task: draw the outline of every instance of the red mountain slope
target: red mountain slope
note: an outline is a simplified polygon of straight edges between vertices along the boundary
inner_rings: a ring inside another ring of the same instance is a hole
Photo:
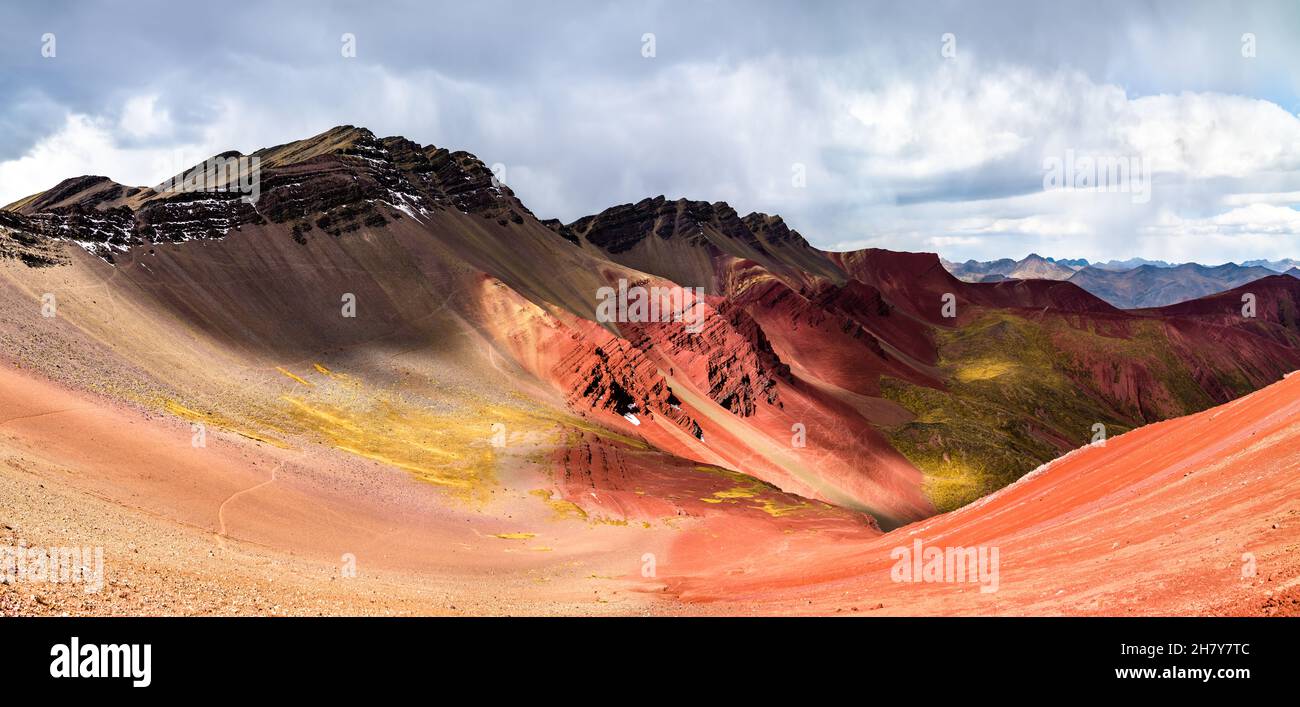
[[[527,413],[530,434],[552,424],[574,436],[551,490],[594,513],[638,513],[636,483],[597,461],[641,450],[666,469],[679,469],[683,490],[698,482],[696,465],[747,475],[788,494],[871,514],[886,529],[970,502],[1090,439],[1097,424],[1112,433],[1212,406],[1264,386],[1300,364],[1300,334],[1294,312],[1300,280],[1273,277],[1260,286],[1260,316],[1243,322],[1234,302],[1213,298],[1161,310],[1121,312],[1068,282],[1026,280],[972,285],[951,276],[933,254],[865,250],[836,254],[816,249],[778,217],[755,213],[742,217],[724,203],[645,199],[566,224],[539,221],[475,156],[343,126],[306,140],[259,150],[262,198],[248,204],[230,192],[169,192],[92,177],[70,179],[3,212],[0,255],[12,256],[0,277],[0,304],[16,315],[1,330],[7,359],[72,385],[282,444],[302,437],[459,486],[488,477],[492,453],[443,457],[429,438],[492,426],[495,418]],[[678,322],[596,321],[598,291],[619,284],[704,288],[701,331],[685,332]],[[659,474],[658,492],[685,514],[728,505],[663,486],[672,475]],[[436,433],[399,421],[431,411],[454,418]],[[59,317],[34,320],[46,293],[58,296]],[[340,313],[350,296],[358,316]]]
[[[875,593],[875,549],[916,528],[964,541],[1006,537],[1008,570],[1028,572],[1027,588],[991,610],[1067,611],[1065,600],[1030,598],[1049,580],[1017,545],[1057,558],[1036,540],[1038,529],[1089,559],[1089,529],[1071,519],[1102,520],[1185,551],[1167,521],[1187,504],[1165,496],[1165,467],[1213,439],[1193,422],[1170,423],[1185,442],[1054,482],[1052,506],[1021,495],[1046,483],[1042,474],[956,514],[927,518],[987,496],[1042,463],[1088,442],[1100,424],[1112,438],[1107,454],[1155,434],[1140,425],[1199,411],[1269,385],[1300,364],[1300,280],[1278,277],[1252,284],[1258,315],[1243,318],[1239,291],[1159,310],[1119,311],[1068,282],[963,283],[950,275],[932,253],[821,252],[774,215],[739,215],[726,204],[648,199],[566,224],[539,221],[476,157],[344,125],[309,139],[258,151],[262,196],[251,204],[233,193],[126,187],[96,176],[69,180],[0,212],[0,357],[5,385],[3,506],[27,528],[59,540],[38,504],[39,490],[99,499],[94,522],[164,537],[183,526],[188,550],[202,555],[236,542],[329,562],[353,543],[376,549],[372,562],[405,575],[387,585],[406,588],[462,570],[557,573],[567,597],[589,595],[575,566],[598,556],[599,575],[622,577],[643,554],[659,555],[669,589],[689,601],[732,590],[781,612],[806,585]],[[599,317],[602,288],[703,288],[696,328],[668,318]],[[1197,462],[1231,471],[1238,454],[1289,463],[1290,438],[1271,426],[1267,445],[1224,431],[1234,446],[1206,446]],[[1246,525],[1272,517],[1262,505],[1199,486],[1183,495],[1213,498],[1216,522]],[[1267,390],[1242,408],[1257,416],[1270,404],[1285,418],[1292,408]],[[155,457],[112,437],[126,424],[161,452]],[[905,605],[923,611],[948,611],[949,595]],[[1285,489],[1281,475],[1259,489],[1270,502]],[[1223,586],[1193,584],[1197,607]],[[196,429],[212,435],[213,447],[189,446]],[[1096,454],[1091,449],[1059,463],[1067,470]],[[809,588],[814,607],[831,610],[829,597]],[[1146,507],[1165,525],[1136,526]],[[383,551],[385,537],[406,537],[400,550]],[[1243,534],[1271,559],[1276,546]]]
[[[1293,376],[1244,398],[1185,418],[1150,425],[1111,440],[1103,447],[1085,447],[975,504],[861,543],[830,543],[809,535],[782,544],[752,532],[710,524],[711,533],[685,537],[671,550],[674,575],[663,581],[669,592],[707,612],[803,613],[946,614],[1231,614],[1300,615],[1300,559],[1293,550],[1300,537],[1300,496],[1295,493],[1295,475],[1300,469],[1300,376]],[[912,548],[918,539],[924,547],[999,548],[997,591],[980,592],[978,583],[894,582],[895,548]]]

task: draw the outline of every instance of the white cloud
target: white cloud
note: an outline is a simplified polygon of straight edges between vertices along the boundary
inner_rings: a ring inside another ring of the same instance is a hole
[[[1028,72],[1018,70],[993,73],[981,73],[965,62],[946,64],[922,81],[898,79],[879,89],[863,91],[844,88],[848,112],[863,128],[857,131],[843,125],[836,136],[866,153],[873,176],[911,178],[929,177],[976,167],[1012,155],[1032,142],[1046,112],[1044,102],[1052,98],[1042,92],[1042,83]]]
[[[108,119],[73,114],[66,117],[63,126],[51,136],[40,141],[21,158],[0,162],[0,204],[7,204],[52,187],[67,178],[85,175],[103,175],[129,186],[152,185],[230,147],[209,135],[198,141],[144,146],[125,145],[118,139],[124,128]],[[150,102],[130,99],[123,114],[149,109]]]
[[[951,225],[954,231],[972,234],[1010,234],[1056,236],[1077,236],[1090,234],[1091,230],[1087,224],[1070,218],[1050,215],[1036,215],[1018,218],[995,218],[981,217],[958,220]]]
[[[1130,102],[1129,119],[1118,122],[1128,144],[1137,152],[1151,156],[1157,170],[1178,173],[1194,178],[1232,177],[1245,178],[1266,171],[1294,170],[1300,167],[1300,119],[1273,103],[1234,95],[1184,93],[1139,98]]]
[[[158,156],[146,150],[124,150],[115,145],[111,131],[104,122],[84,116],[68,116],[62,128],[52,136],[42,140],[21,158],[0,163],[0,202],[8,203],[49,188],[66,178],[87,174],[111,174],[129,178],[135,176],[143,180],[148,173],[146,166]]]
[[[127,100],[123,109],[119,127],[127,135],[134,138],[152,138],[170,134],[173,129],[170,113],[166,110],[158,108],[158,95],[142,95],[133,97]]]
[[[967,44],[961,62],[936,62],[924,71],[865,72],[860,61],[776,56],[657,65],[642,76],[584,76],[538,88],[444,75],[428,68],[403,72],[368,64],[301,68],[254,64],[237,92],[207,91],[194,111],[178,110],[175,89],[155,88],[126,99],[109,118],[77,114],[19,159],[0,163],[0,203],[7,203],[71,176],[96,172],[130,184],[149,184],[220,151],[274,146],[346,122],[478,154],[484,161],[505,163],[510,184],[539,216],[571,219],[615,204],[660,194],[730,202],[739,210],[778,213],[817,245],[863,245],[939,252],[954,259],[1020,256],[1031,251],[1063,257],[1169,259],[1174,249],[1204,260],[1222,260],[1226,241],[1188,239],[1178,231],[1249,235],[1256,257],[1299,257],[1286,209],[1266,213],[1255,205],[1286,206],[1300,188],[1300,119],[1268,101],[1211,92],[1137,96],[1075,70],[982,63]],[[1041,192],[1043,158],[1066,152],[1150,156],[1157,175],[1150,204],[1134,204],[1127,194]],[[806,169],[806,188],[791,183],[795,164]],[[1228,217],[1236,206],[1254,210]]]
[[[1259,203],[1237,208],[1206,218],[1183,218],[1171,213],[1164,213],[1157,223],[1144,227],[1148,233],[1162,233],[1175,236],[1237,235],[1248,236],[1300,235],[1300,211],[1287,207]]]
[[[1300,204],[1300,191],[1285,192],[1249,193],[1235,193],[1226,195],[1220,200],[1223,204],[1231,206],[1249,205],[1257,203],[1280,204]]]

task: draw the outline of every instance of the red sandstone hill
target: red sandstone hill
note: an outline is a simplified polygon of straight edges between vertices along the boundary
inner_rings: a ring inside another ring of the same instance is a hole
[[[702,533],[681,538],[671,550],[673,573],[656,584],[700,613],[784,615],[1247,615],[1292,616],[1300,614],[1300,560],[1293,549],[1300,533],[1300,496],[1295,493],[1295,475],[1300,466],[1300,376],[1292,375],[1255,393],[1200,413],[1151,425],[1067,455],[972,505],[862,542],[829,542],[811,535],[779,544],[760,530]],[[917,544],[943,552],[955,548],[998,553],[997,574],[942,577],[947,581],[898,581],[899,550],[911,551]]]
[[[1026,280],[971,284],[951,276],[933,253],[820,251],[775,215],[737,213],[725,203],[644,199],[565,224],[540,220],[474,156],[344,125],[308,139],[258,151],[260,199],[245,202],[240,192],[126,187],[103,177],[72,178],[0,212],[0,420],[0,494],[7,524],[56,545],[76,529],[108,539],[133,579],[166,595],[225,602],[169,576],[200,576],[202,584],[253,586],[262,572],[277,572],[344,612],[373,606],[353,592],[381,592],[408,611],[429,613],[429,586],[474,597],[474,611],[585,612],[593,594],[617,613],[664,607],[659,598],[629,597],[626,584],[590,585],[630,576],[687,612],[729,596],[772,611],[832,611],[847,592],[884,598],[886,612],[1125,613],[1135,598],[1116,573],[1177,584],[1181,590],[1146,596],[1143,610],[1268,612],[1257,582],[1243,589],[1197,565],[1193,552],[1231,528],[1232,552],[1255,551],[1290,602],[1279,537],[1261,537],[1260,523],[1289,523],[1275,502],[1290,490],[1288,381],[1234,404],[1300,366],[1300,281],[1282,276],[1165,309],[1120,311],[1069,282]],[[941,541],[1001,543],[1008,549],[1005,602],[880,585],[878,552],[920,532]],[[601,289],[622,287],[703,288],[694,328],[669,318],[598,318]],[[379,579],[332,584],[339,552],[357,552]],[[1027,472],[1095,440],[1099,426],[1110,439],[1022,480]],[[44,602],[26,606],[121,613],[117,595],[102,607]],[[1145,574],[1131,542],[1148,558],[1160,547],[1177,554]],[[505,606],[482,587],[509,586],[522,604]],[[47,506],[81,498],[75,515]],[[1255,317],[1242,315],[1243,294],[1254,294]],[[276,598],[306,612],[294,590]],[[1258,489],[1243,473],[1264,463]],[[176,566],[175,557],[217,558]],[[1196,533],[1178,535],[1194,513]],[[151,537],[142,550],[123,538]],[[190,184],[205,164],[179,176]]]
[[[309,434],[365,456],[419,469],[438,465],[432,447],[415,462],[394,453],[400,434],[336,414],[345,403],[376,416],[382,391],[421,391],[398,406],[437,409],[450,393],[498,402],[522,396],[580,433],[553,482],[557,496],[593,511],[633,516],[653,492],[681,513],[725,512],[735,499],[685,496],[661,475],[655,489],[643,488],[628,455],[650,453],[688,477],[700,473],[691,463],[740,473],[796,497],[868,513],[888,528],[972,501],[1090,439],[1099,423],[1112,433],[1207,408],[1268,384],[1300,364],[1295,320],[1273,304],[1300,281],[1270,282],[1257,319],[1245,325],[1233,317],[1240,305],[1213,297],[1190,308],[1123,313],[1068,282],[1025,280],[972,285],[951,276],[933,254],[867,250],[835,254],[815,248],[777,216],[737,213],[727,204],[650,198],[564,224],[540,221],[474,156],[344,125],[306,140],[259,150],[261,198],[249,204],[236,192],[171,191],[118,185],[102,177],[76,177],[10,206],[0,231],[0,251],[25,264],[7,269],[5,306],[21,310],[36,293],[54,292],[62,303],[57,326],[8,326],[4,335],[17,362],[144,404],[188,410],[248,435],[278,439]],[[705,294],[700,332],[685,332],[679,322],[596,321],[597,291],[622,282],[649,287],[701,287]],[[303,368],[341,369],[366,390],[305,402],[293,393],[321,394]],[[96,365],[129,372],[110,387],[97,377]],[[592,472],[614,455],[627,465],[621,474]],[[79,360],[70,372],[48,354],[55,349]],[[356,317],[339,314],[347,295],[356,302]],[[474,406],[466,403],[456,419],[471,425]]]
[[[1238,292],[1158,310],[1122,311],[1068,281],[1013,280],[967,284],[949,273],[936,255],[870,249],[845,253],[821,252],[781,223],[772,236],[773,217],[756,214],[740,218],[727,205],[659,198],[613,208],[556,229],[585,248],[615,262],[724,295],[751,314],[795,377],[853,403],[927,476],[929,496],[943,507],[955,507],[1006,484],[1033,467],[1090,440],[1100,424],[1111,434],[1224,402],[1276,380],[1300,363],[1299,328],[1287,303],[1300,289],[1293,277],[1259,281],[1261,315],[1243,319]]]

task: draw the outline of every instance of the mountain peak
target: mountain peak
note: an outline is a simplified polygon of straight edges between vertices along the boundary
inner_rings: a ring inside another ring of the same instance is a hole
[[[308,138],[260,150],[254,153],[266,167],[283,166],[303,162],[322,155],[333,154],[346,154],[357,151],[366,152],[374,149],[380,142],[372,131],[363,127],[348,125],[340,125]]]
[[[762,253],[770,246],[794,245],[801,247],[810,247],[801,235],[787,225],[781,216],[755,212],[741,217],[734,207],[724,201],[711,202],[684,198],[669,200],[663,195],[645,198],[634,204],[622,204],[576,220],[562,229],[574,238],[581,238],[607,252],[616,253],[631,249],[652,234],[663,240],[683,240],[690,244],[700,244],[710,240],[705,230]]]
[[[11,205],[11,209],[30,220],[31,228],[58,240],[76,232],[77,244],[112,263],[112,253],[139,244],[216,238],[247,225],[291,222],[296,241],[317,227],[334,237],[366,226],[377,227],[405,216],[451,208],[495,220],[501,225],[522,224],[528,211],[481,160],[467,152],[421,145],[401,137],[380,138],[364,127],[340,125],[308,138],[244,154],[234,150],[217,154],[151,188],[124,186],[102,176],[76,177]]]
[[[105,176],[97,175],[85,175],[65,179],[49,189],[32,195],[4,207],[5,210],[28,214],[60,208],[76,208],[93,209],[103,204],[136,194],[142,190],[137,187],[127,187]]]

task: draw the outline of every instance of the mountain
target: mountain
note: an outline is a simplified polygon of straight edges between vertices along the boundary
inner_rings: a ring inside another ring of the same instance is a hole
[[[588,478],[595,463],[646,445],[672,457],[746,472],[808,498],[826,500],[896,524],[934,512],[920,487],[920,475],[850,403],[795,379],[744,310],[716,299],[706,302],[703,332],[687,337],[670,324],[596,323],[597,291],[620,283],[674,285],[591,255],[542,224],[473,156],[343,126],[304,141],[260,151],[262,195],[253,205],[232,194],[105,190],[101,180],[71,180],[19,204],[10,216],[26,240],[39,243],[73,232],[49,267],[9,271],[16,310],[26,291],[56,292],[63,329],[40,342],[32,330],[12,331],[18,349],[35,354],[24,365],[47,369],[57,378],[76,374],[75,385],[112,386],[115,396],[147,400],[261,439],[306,435],[427,473],[450,485],[471,484],[471,468],[440,472],[437,456],[401,447],[389,436],[354,438],[358,421],[383,409],[410,410],[421,403],[387,401],[384,393],[395,381],[409,379],[444,407],[455,397],[466,410],[510,400],[523,387],[543,386],[549,400],[529,406],[576,421],[593,416],[609,434],[586,433],[560,467],[572,485],[554,491],[582,499],[592,513],[627,513],[646,504],[633,490],[647,491],[645,480]],[[313,363],[367,384],[344,414],[333,394],[316,399],[325,382],[311,380]],[[102,384],[100,373],[68,370],[35,353],[52,346],[97,352],[81,356],[122,372]],[[815,469],[790,454],[791,409],[809,417],[808,438],[820,449]],[[64,283],[103,280],[111,291],[85,301]],[[340,318],[340,297],[355,297],[357,317]],[[712,505],[689,495],[677,503],[713,511]],[[108,301],[136,316],[110,315]],[[763,233],[777,233],[777,224],[754,224]],[[212,367],[209,355],[235,368]],[[596,456],[577,450],[612,447]],[[453,397],[436,382],[451,380]]]
[[[1035,254],[1031,254],[1018,262],[1008,259],[985,262],[970,260],[960,264],[944,261],[945,268],[961,280],[969,282],[994,282],[1006,279],[1043,279],[1062,280],[1067,279],[1078,269],[1070,263],[1077,261],[1058,261]],[[1087,260],[1079,260],[1083,264],[1077,267],[1086,266]]]
[[[1239,266],[1231,263],[1212,267],[1191,263],[1168,267],[1160,267],[1148,264],[1129,270],[1108,270],[1095,267],[1084,268],[1070,277],[1069,281],[1114,305],[1123,309],[1129,309],[1164,306],[1231,289],[1243,284],[1276,274],[1267,268]]]
[[[102,177],[71,178],[0,213],[0,387],[9,416],[0,454],[17,471],[2,506],[53,537],[56,517],[21,499],[56,493],[95,504],[86,527],[150,528],[149,546],[174,532],[199,557],[242,569],[228,547],[269,554],[267,568],[287,556],[319,559],[332,579],[340,553],[353,553],[400,577],[459,577],[437,594],[475,593],[486,576],[531,592],[544,572],[561,596],[590,596],[590,574],[624,576],[630,558],[664,552],[693,531],[731,539],[809,536],[856,546],[892,530],[975,502],[1095,438],[1202,411],[1268,386],[1300,366],[1300,280],[1279,276],[1251,283],[1258,316],[1242,317],[1239,291],[1156,309],[1122,311],[1068,280],[1022,279],[970,284],[951,275],[934,253],[819,250],[776,214],[739,214],[726,203],[653,197],[566,222],[538,219],[476,156],[342,125],[310,138],[244,155],[228,152],[182,173],[179,189],[122,186]],[[257,200],[230,188],[252,172],[229,172],[222,191],[190,189],[212,166],[258,157]],[[312,587],[344,603],[356,597],[337,584]],[[1033,255],[1020,263],[1033,270],[1061,266]],[[163,546],[151,563],[173,562],[176,548]],[[428,594],[404,596],[417,608]]]
[[[1293,259],[1288,258],[1275,261],[1259,260],[1245,261],[1241,264],[1245,267],[1263,267],[1281,273],[1300,268],[1300,261]]]
[[[1006,273],[1007,277],[1019,279],[1066,279],[1073,273],[1074,269],[1047,259],[1035,254],[1031,254],[1018,263],[1016,268],[1010,273]]]
[[[729,597],[744,597],[745,612],[771,615],[797,609],[815,615],[857,611],[886,616],[995,614],[1290,616],[1300,615],[1300,591],[1292,578],[1300,575],[1300,561],[1292,548],[1300,533],[1294,522],[1295,469],[1300,465],[1300,376],[1293,375],[1231,404],[1146,427],[1070,453],[973,505],[908,527],[904,537],[887,535],[858,544],[824,543],[797,538],[779,544],[766,537],[684,537],[672,548],[678,560],[663,581],[668,594],[695,605],[718,606],[721,614],[741,611],[727,602]],[[999,576],[988,578],[989,593],[973,584],[960,593],[944,583],[917,583],[895,580],[901,550],[912,551],[915,546],[1001,549]]]
[[[951,276],[935,255],[869,250],[846,253],[819,252],[794,233],[778,229],[779,238],[746,225],[769,223],[771,218],[757,213],[738,219],[723,205],[658,198],[612,208],[568,227],[581,247],[609,260],[678,282],[701,285],[744,308],[764,332],[778,358],[815,386],[888,401],[905,412],[884,414],[873,406],[870,419],[924,475],[928,497],[941,509],[957,507],[1012,481],[1029,469],[1078,444],[1080,432],[1100,423],[1116,431],[1194,411],[1252,390],[1282,374],[1294,358],[1295,332],[1289,321],[1270,324],[1280,338],[1265,345],[1233,321],[1216,321],[1213,351],[1185,335],[1202,324],[1152,313],[1126,314],[1067,281],[1011,280],[994,284],[967,284]],[[941,317],[938,304],[947,292],[961,304],[955,322]],[[674,239],[684,236],[708,253],[707,259]]]
[[[1123,261],[1111,260],[1104,263],[1098,262],[1092,264],[1093,267],[1104,270],[1130,270],[1144,266],[1150,266],[1160,268],[1168,268],[1175,267],[1175,265],[1162,260],[1149,260],[1135,257]]]
[[[1192,263],[1175,265],[1162,261],[1149,261],[1139,258],[1090,264],[1084,259],[1073,260],[1045,258],[1033,254],[1020,261],[1006,259],[983,262],[971,260],[959,264],[944,260],[944,267],[964,282],[997,282],[1009,279],[1037,279],[1068,280],[1117,307],[1123,309],[1158,307],[1227,290],[1278,272],[1285,272],[1290,261],[1251,261],[1241,266],[1231,263],[1213,267]]]

